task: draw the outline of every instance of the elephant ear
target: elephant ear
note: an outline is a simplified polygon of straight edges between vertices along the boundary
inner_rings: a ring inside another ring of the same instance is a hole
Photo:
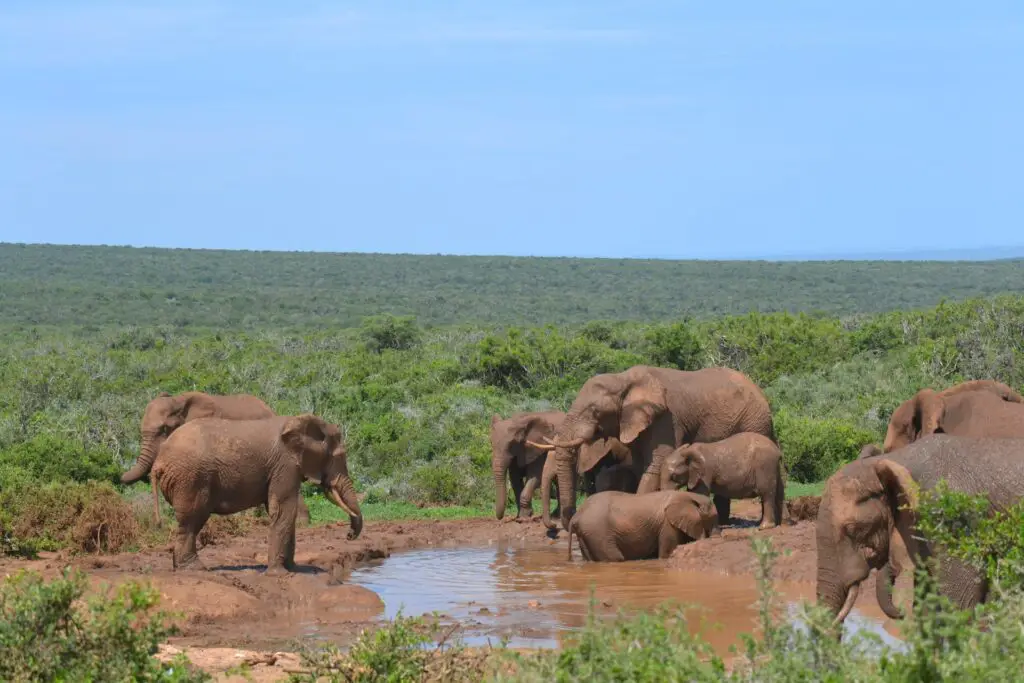
[[[556,432],[555,426],[547,419],[540,415],[534,415],[526,422],[525,426],[516,433],[514,441],[520,445],[519,466],[526,466],[548,453],[548,451],[531,446],[529,442],[536,444],[546,444],[545,439],[550,439],[554,437]]]
[[[315,415],[308,413],[290,417],[281,428],[281,439],[295,459],[296,463],[307,477],[316,478],[322,473],[325,465],[326,453],[325,443],[327,436],[327,427],[325,422]]]
[[[874,470],[879,479],[895,523],[893,535],[898,533],[902,540],[904,547],[908,549],[916,547],[912,532],[913,523],[918,504],[918,486],[906,467],[888,458],[879,458],[873,464]]]
[[[684,462],[688,468],[688,479],[686,485],[688,489],[693,490],[699,487],[700,483],[705,480],[706,472],[706,462],[704,457],[699,453],[695,451],[690,451],[684,457]]]
[[[883,447],[883,452],[887,453],[929,434],[942,432],[941,424],[944,416],[945,404],[941,395],[930,388],[919,390],[915,396],[901,404],[892,414]]]
[[[185,420],[192,420],[205,417],[212,417],[216,415],[217,411],[216,406],[212,397],[206,394],[197,392],[189,392],[176,399],[174,412],[179,415]]]
[[[624,444],[630,444],[637,439],[640,434],[654,423],[655,419],[667,410],[666,392],[661,383],[648,375],[643,375],[627,390],[622,404],[619,429],[619,440]]]
[[[870,443],[863,446],[858,456],[858,459],[862,459],[882,454],[883,451],[879,448],[877,444]]]
[[[168,398],[172,395],[169,392],[165,391],[160,391],[157,396],[157,398]]]
[[[705,535],[704,516],[708,511],[702,509],[701,500],[691,494],[684,492],[677,492],[670,499],[665,508],[665,517],[667,522],[684,534],[694,540],[702,539]]]
[[[580,446],[577,462],[577,472],[581,474],[591,471],[610,451],[609,438],[603,437],[590,442],[587,442]]]

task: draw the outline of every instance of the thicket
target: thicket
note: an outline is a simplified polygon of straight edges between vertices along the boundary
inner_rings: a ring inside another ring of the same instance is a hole
[[[345,427],[353,475],[368,503],[486,504],[492,494],[488,432],[491,414],[568,407],[580,385],[592,375],[644,363],[693,369],[724,364],[747,373],[767,391],[791,481],[818,482],[856,455],[863,443],[881,440],[892,410],[922,386],[943,387],[968,379],[994,378],[1024,389],[1024,297],[1005,296],[908,311],[842,318],[785,313],[748,315],[657,324],[596,321],[580,326],[487,328],[479,326],[424,328],[408,317],[378,316],[356,329],[309,332],[260,331],[203,333],[166,326],[87,330],[75,327],[7,329],[0,353],[0,543],[11,551],[35,539],[45,546],[124,547],[132,533],[83,522],[78,530],[44,510],[74,509],[83,517],[83,505],[121,488],[117,477],[138,455],[140,417],[147,402],[160,391],[244,392],[259,395],[280,413],[314,412]],[[137,483],[135,495],[148,497],[148,486]]]
[[[0,586],[0,680],[13,682],[50,681],[158,681],[169,683],[188,683],[213,680],[209,675],[195,669],[181,656],[166,665],[152,657],[160,643],[176,632],[167,614],[157,610],[159,591],[133,583],[122,584],[110,593],[84,598],[87,582],[84,574],[67,572],[52,581],[46,581],[37,573],[22,571],[6,578]]]
[[[78,246],[0,244],[0,325],[91,326],[168,324],[180,329],[316,329],[358,326],[363,317],[381,314],[415,317],[424,325],[480,324],[583,324],[593,320],[668,321],[690,316],[708,318],[749,312],[822,311],[835,315],[917,308],[933,305],[944,297],[955,300],[1021,291],[1019,272],[1024,261],[950,262],[839,261],[833,262],[700,261],[268,252]]]

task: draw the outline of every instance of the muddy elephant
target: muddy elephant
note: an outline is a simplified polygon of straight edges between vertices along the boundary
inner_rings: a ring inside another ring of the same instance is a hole
[[[716,513],[710,497],[678,489],[639,494],[611,491],[596,493],[585,500],[568,525],[568,559],[572,559],[572,538],[576,535],[583,558],[588,561],[615,562],[669,557],[678,545],[711,536],[716,528]]]
[[[943,478],[952,490],[969,494],[987,494],[991,510],[1006,510],[1024,496],[1024,439],[971,437],[931,434],[893,452],[856,460],[844,466],[826,482],[816,521],[817,564],[817,600],[836,614],[835,623],[841,623],[849,614],[858,596],[859,588],[872,569],[880,570],[876,582],[876,597],[883,612],[897,620],[904,615],[893,603],[892,586],[898,574],[935,555],[939,560],[938,589],[960,609],[970,608],[985,600],[989,589],[982,571],[949,557],[941,557],[941,549],[922,539],[914,525],[919,490],[931,490]]]
[[[633,467],[639,481],[637,493],[659,490],[661,465],[665,457],[684,443],[717,441],[739,432],[756,432],[775,440],[770,406],[763,391],[747,376],[730,368],[719,367],[688,371],[638,365],[621,372],[595,375],[584,383],[555,436],[549,444],[556,460],[562,523],[566,528],[576,508],[570,494],[575,469],[585,447],[602,438],[614,437],[631,449]]]
[[[580,448],[581,454],[577,462],[577,475],[574,485],[581,484],[582,491],[586,495],[608,490],[636,493],[638,480],[633,470],[631,450],[614,437],[599,439]],[[554,457],[548,457],[543,468],[541,483],[541,503],[543,523],[550,529],[555,529],[556,525],[552,520],[552,515],[559,513],[559,508],[552,512],[550,508],[550,494],[553,484],[557,492],[557,466]],[[534,447],[549,450],[551,445],[533,443]]]
[[[870,443],[864,445],[858,455],[858,459],[861,459],[882,454],[883,452],[882,448],[874,443]]]
[[[759,524],[760,529],[775,527],[781,523],[785,494],[785,484],[781,451],[776,443],[767,437],[758,433],[743,432],[712,443],[686,444],[672,452],[663,464],[661,474],[661,490],[668,490],[680,485],[693,492],[712,495],[718,516],[718,523],[723,526],[729,524],[731,499],[760,498],[762,514]]]
[[[135,465],[121,476],[122,483],[130,484],[147,477],[162,444],[180,426],[192,420],[209,417],[217,417],[225,419],[258,419],[275,416],[273,410],[258,397],[246,394],[213,395],[202,392],[187,392],[175,395],[163,392],[148,403],[141,421],[141,432],[142,440],[139,457]],[[310,520],[308,508],[300,497],[299,506],[299,521],[307,525]],[[157,505],[154,525],[161,526],[161,519]]]
[[[294,570],[296,520],[301,485],[304,480],[318,483],[326,497],[350,516],[349,539],[358,538],[363,521],[354,486],[348,472],[345,443],[339,427],[311,414],[279,416],[257,420],[231,420],[208,418],[191,421],[177,429],[163,444],[151,469],[153,491],[159,490],[174,509],[178,525],[173,555],[176,566],[199,565],[195,538],[212,514],[228,515],[265,504],[270,518],[268,572],[275,573]]]
[[[938,392],[928,388],[921,390],[894,410],[889,423],[882,450],[886,453],[892,452],[928,434],[943,433],[961,436],[1024,437],[1024,398],[1005,384],[990,380],[976,380],[962,383]]]
[[[540,483],[548,452],[544,449],[536,447],[530,443],[538,442],[544,437],[551,437],[565,416],[564,412],[556,411],[521,412],[504,420],[497,414],[492,416],[490,434],[492,453],[492,466],[495,488],[495,517],[500,520],[504,517],[507,500],[506,476],[511,484],[517,505],[517,519],[528,519],[532,517],[532,500],[536,489]]]

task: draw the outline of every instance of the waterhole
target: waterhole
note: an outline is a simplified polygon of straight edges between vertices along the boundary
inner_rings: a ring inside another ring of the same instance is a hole
[[[592,589],[596,614],[603,618],[623,612],[651,611],[668,600],[698,609],[687,612],[691,632],[699,633],[719,652],[727,655],[730,644],[741,644],[739,633],[755,633],[757,614],[757,589],[754,577],[688,573],[669,568],[660,560],[613,563],[582,562],[577,553],[568,562],[565,543],[543,544],[520,541],[495,541],[489,545],[404,551],[354,570],[347,581],[378,593],[385,606],[382,618],[425,615],[437,612],[465,626],[463,641],[470,645],[498,644],[504,637],[510,646],[523,648],[560,647],[566,635],[584,626]],[[846,621],[846,631],[861,629],[874,631],[891,645],[899,642],[883,629],[881,619],[867,617],[855,610]],[[813,585],[775,583],[776,589],[793,611],[801,598],[813,599]]]

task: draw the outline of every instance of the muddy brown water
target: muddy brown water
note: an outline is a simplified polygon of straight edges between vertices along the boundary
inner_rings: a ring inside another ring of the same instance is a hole
[[[469,546],[408,550],[354,569],[344,582],[369,588],[384,601],[380,619],[441,613],[446,621],[457,621],[463,627],[462,640],[469,645],[498,644],[505,637],[511,648],[549,648],[562,646],[566,635],[584,626],[592,589],[598,617],[612,617],[618,612],[652,611],[665,602],[686,607],[691,632],[698,633],[721,654],[728,654],[730,644],[741,645],[740,633],[754,633],[757,628],[757,586],[753,576],[686,572],[668,567],[665,561],[654,560],[617,563],[583,562],[576,551],[571,562],[566,559],[566,541],[554,543],[514,538]],[[855,610],[846,622],[845,631],[867,630],[877,633],[886,643],[898,646],[899,641],[884,629],[882,619]],[[813,585],[778,582],[774,585],[793,616],[801,599],[813,599]],[[304,634],[316,638],[315,628]]]

